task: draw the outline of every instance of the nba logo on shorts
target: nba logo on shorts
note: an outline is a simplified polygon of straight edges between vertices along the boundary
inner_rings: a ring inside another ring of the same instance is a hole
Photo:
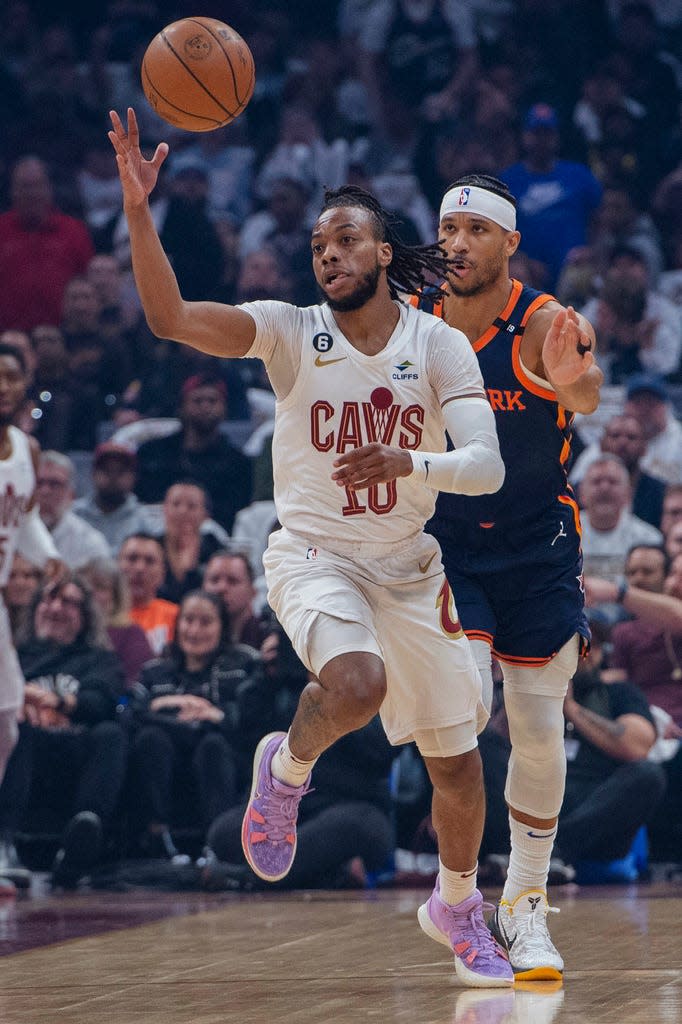
[[[458,201],[458,206],[464,206],[468,204],[470,193],[470,187],[462,187],[460,193]]]
[[[308,547],[306,554],[306,560],[316,560],[318,556],[318,549],[315,547]]]

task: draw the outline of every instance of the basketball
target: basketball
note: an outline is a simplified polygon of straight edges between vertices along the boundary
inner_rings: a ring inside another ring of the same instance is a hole
[[[144,54],[141,69],[142,86],[147,99],[157,114],[170,125],[189,131],[201,132],[214,130],[228,124],[241,114],[251,98],[255,82],[254,61],[249,47],[240,35],[227,24],[208,17],[188,17],[169,24],[152,39]]]

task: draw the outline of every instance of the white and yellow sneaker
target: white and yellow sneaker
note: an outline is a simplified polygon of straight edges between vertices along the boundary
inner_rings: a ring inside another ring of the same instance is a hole
[[[548,913],[559,913],[558,908],[549,907],[546,893],[540,890],[530,890],[523,893],[510,904],[502,898],[489,922],[490,931],[508,953],[515,980],[550,980],[563,978],[564,961],[551,941],[546,920]]]

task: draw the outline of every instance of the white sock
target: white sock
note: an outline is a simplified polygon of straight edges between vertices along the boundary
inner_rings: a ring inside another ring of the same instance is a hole
[[[522,893],[532,889],[546,892],[547,879],[551,854],[557,830],[556,825],[550,829],[539,829],[518,821],[510,815],[511,852],[507,877],[502,894],[504,900],[511,903]]]
[[[275,779],[290,786],[299,787],[305,783],[312,770],[317,758],[312,761],[303,761],[297,758],[291,753],[287,734],[272,759],[270,770]]]
[[[470,871],[462,872],[454,871],[445,867],[439,858],[439,887],[441,899],[448,904],[454,906],[472,896],[476,888],[478,863]]]

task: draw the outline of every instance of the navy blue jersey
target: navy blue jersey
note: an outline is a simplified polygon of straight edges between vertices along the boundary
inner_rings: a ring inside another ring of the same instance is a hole
[[[542,665],[577,631],[587,640],[589,636],[583,610],[579,509],[567,477],[573,414],[563,408],[541,380],[524,369],[520,357],[521,340],[530,315],[554,297],[513,281],[509,301],[487,331],[474,342],[488,398],[493,409],[506,476],[499,492],[479,496],[439,493],[434,516],[425,528],[441,542],[446,573],[454,592],[462,625],[468,636],[487,640],[502,660]],[[419,307],[442,318],[442,301],[427,293],[419,298]]]
[[[513,281],[512,292],[505,308],[487,331],[472,344],[480,365],[488,398],[494,413],[501,451],[506,470],[504,483],[497,493],[475,496],[441,493],[437,500],[436,517],[455,539],[475,540],[477,533],[492,530],[499,534],[528,520],[535,520],[560,503],[572,506],[577,514],[575,497],[567,481],[567,471],[573,415],[557,403],[553,393],[525,372],[520,359],[521,341],[529,316],[553,297]],[[419,306],[438,315],[442,309],[425,295]]]

